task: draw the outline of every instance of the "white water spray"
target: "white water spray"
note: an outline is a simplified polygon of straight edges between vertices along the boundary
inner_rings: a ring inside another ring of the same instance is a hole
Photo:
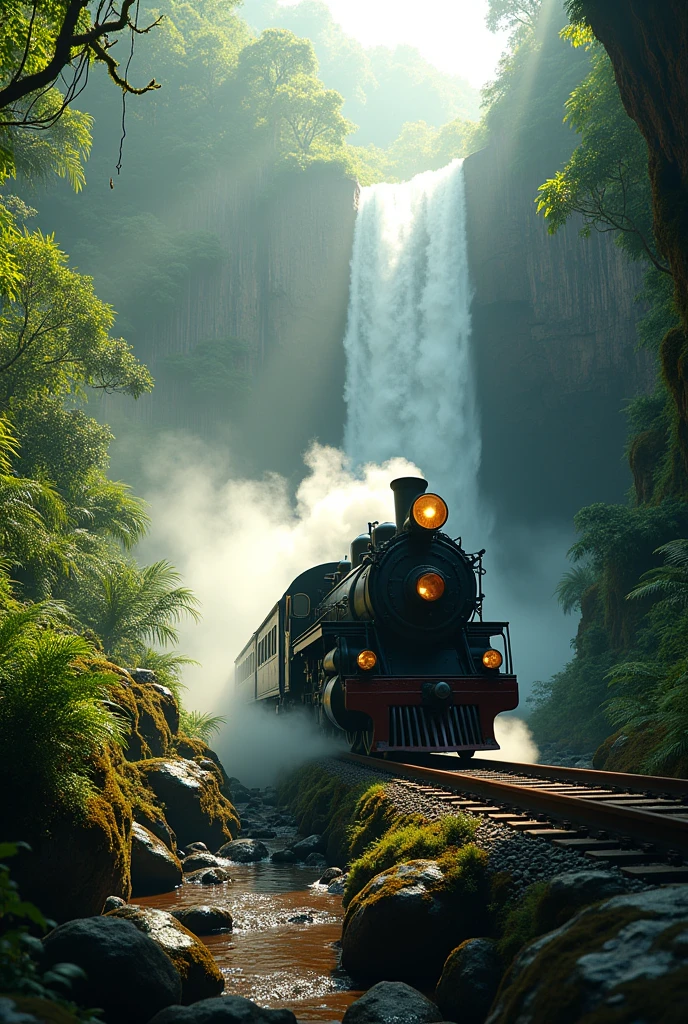
[[[444,494],[454,512],[451,526],[465,537],[468,545],[483,546],[476,527],[481,519],[481,534],[485,533],[485,518],[478,514],[478,475],[481,447],[470,345],[470,287],[467,256],[465,192],[462,162],[458,159],[439,171],[427,172],[399,185],[381,184],[362,189],[353,248],[348,325],[344,343],[347,359],[345,449],[357,466],[402,455],[420,466],[432,488]]]

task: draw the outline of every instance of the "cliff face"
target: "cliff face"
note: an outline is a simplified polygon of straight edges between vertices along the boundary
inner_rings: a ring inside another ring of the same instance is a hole
[[[343,418],[343,361],[342,340],[346,319],[349,273],[358,186],[335,168],[313,167],[303,174],[286,175],[270,184],[257,177],[250,185],[221,178],[199,195],[185,216],[191,226],[217,235],[225,251],[220,261],[190,279],[179,306],[166,323],[152,324],[145,355],[159,381],[148,412],[153,422],[194,429],[206,437],[225,437],[246,471],[274,470],[289,474],[299,469],[302,451],[315,436],[325,443],[340,444]],[[201,342],[238,338],[247,350],[240,360],[252,376],[250,394],[229,396],[225,406],[194,400],[184,381],[165,373],[165,359],[171,354],[192,352]]]
[[[567,520],[586,502],[621,500],[631,480],[622,458],[626,424],[621,411],[626,400],[652,387],[652,364],[647,354],[637,352],[636,322],[643,310],[635,300],[642,287],[642,266],[630,264],[608,234],[593,233],[589,240],[579,236],[581,221],[573,221],[556,235],[551,237],[532,200],[548,172],[512,172],[506,146],[495,143],[465,161],[469,254],[474,293],[473,334],[483,439],[482,485],[492,504],[506,516],[523,520]]]

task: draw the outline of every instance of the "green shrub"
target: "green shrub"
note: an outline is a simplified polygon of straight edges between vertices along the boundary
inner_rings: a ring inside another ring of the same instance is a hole
[[[293,773],[278,786],[278,800],[294,813],[299,831],[305,834],[316,833],[324,835],[327,841],[327,855],[329,860],[344,865],[348,858],[349,841],[347,834],[353,820],[357,804],[365,789],[365,785],[351,786],[340,777],[323,770],[318,764],[311,764]]]
[[[463,815],[445,817],[433,822],[428,822],[419,816],[399,819],[351,865],[343,902],[346,907],[353,898],[375,875],[397,864],[414,859],[438,859],[451,851],[453,855],[473,839],[480,821]],[[447,864],[452,863],[449,857]]]
[[[501,936],[498,943],[498,950],[504,962],[507,966],[524,945],[541,934],[543,930],[539,924],[541,903],[548,889],[548,882],[543,881],[534,883],[528,887],[524,895],[516,905],[512,904],[506,907],[503,918],[499,925]]]
[[[356,804],[354,811],[354,824],[348,829],[348,853],[351,858],[359,858],[371,844],[378,841],[399,817],[397,809],[381,784],[374,784],[365,791]]]
[[[45,614],[39,605],[6,614],[0,621],[0,776],[3,780],[1,803],[10,820],[26,820],[27,813],[38,815],[44,825],[59,809],[85,810],[87,799],[93,790],[91,779],[93,757],[108,741],[122,742],[123,720],[107,706],[109,677],[101,673],[81,671],[74,661],[93,655],[93,647],[83,637],[61,633],[45,623]]]

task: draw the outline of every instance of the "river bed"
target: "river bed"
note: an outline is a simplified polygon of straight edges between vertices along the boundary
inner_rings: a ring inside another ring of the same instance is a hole
[[[252,864],[227,864],[233,881],[209,887],[187,882],[171,893],[136,899],[136,903],[169,911],[184,906],[203,903],[220,905],[232,913],[234,924],[233,932],[201,938],[212,953],[225,978],[225,993],[246,997],[267,1008],[289,1007],[301,1021],[341,1020],[346,1009],[362,992],[352,987],[352,981],[338,966],[338,950],[343,912],[341,896],[329,894],[324,886],[314,885],[324,868],[271,863],[267,860]],[[312,920],[289,921],[305,914]]]

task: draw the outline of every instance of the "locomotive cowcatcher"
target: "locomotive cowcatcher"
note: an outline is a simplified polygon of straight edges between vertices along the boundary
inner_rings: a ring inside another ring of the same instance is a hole
[[[322,730],[345,735],[353,751],[364,753],[455,751],[467,759],[477,750],[498,750],[494,735],[494,716],[518,706],[518,687],[513,671],[508,623],[482,621],[482,551],[472,556],[442,531],[449,512],[441,496],[427,492],[427,481],[412,476],[392,481],[396,523],[374,523],[351,543],[350,560],[322,564],[306,570],[294,580],[242,650],[235,662],[235,684],[240,701],[272,703],[278,714],[300,704],[312,710]]]

